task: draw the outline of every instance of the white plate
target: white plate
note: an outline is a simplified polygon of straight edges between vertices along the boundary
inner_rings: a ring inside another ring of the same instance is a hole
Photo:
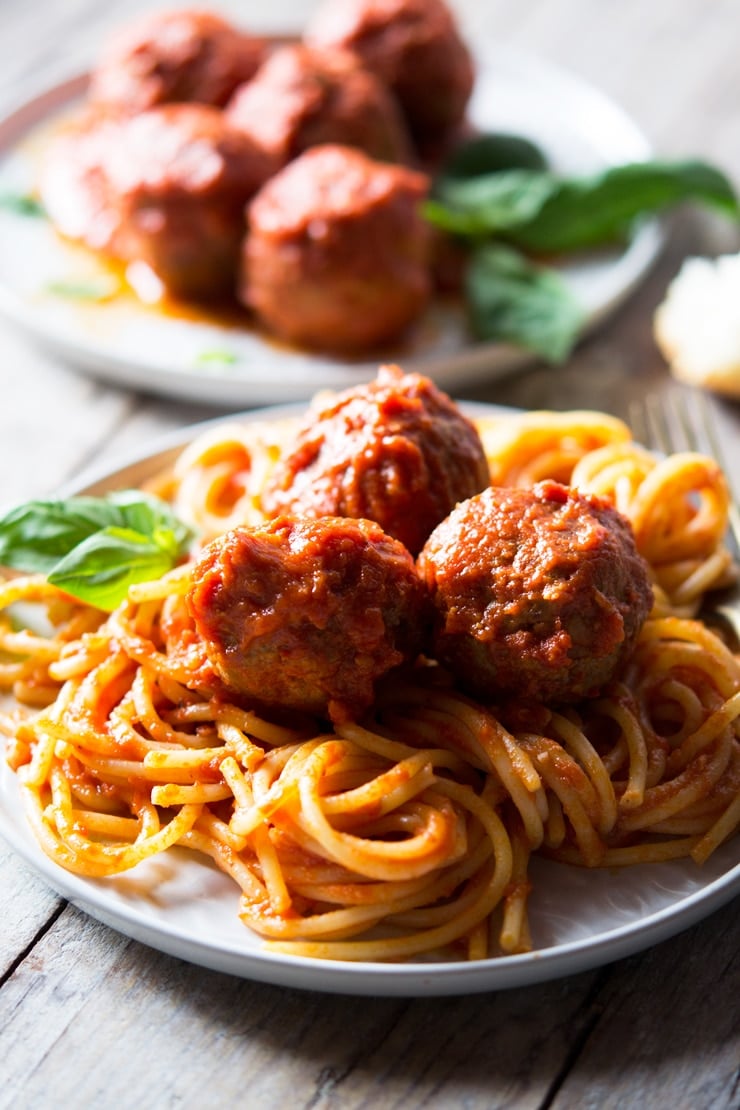
[[[740,837],[724,845],[701,867],[687,860],[612,870],[588,870],[535,859],[532,864],[533,891],[529,905],[535,952],[474,962],[342,963],[271,954],[238,919],[238,891],[232,881],[185,850],[173,849],[123,875],[103,880],[84,879],[68,873],[50,861],[37,846],[24,817],[17,782],[0,755],[0,834],[55,890],[95,918],[144,943],[195,964],[247,978],[293,987],[349,994],[429,996],[489,991],[534,983],[599,966],[641,950],[689,927],[740,893]],[[161,441],[155,454],[132,460],[107,475],[91,473],[75,489],[100,493],[106,488],[128,486],[158,472],[194,435],[217,422],[207,422]],[[503,411],[492,406],[466,406],[468,413]],[[275,415],[275,410],[261,410],[260,419]]]
[[[262,338],[257,331],[161,313],[122,293],[103,303],[84,303],[47,292],[50,283],[100,280],[101,266],[87,253],[60,242],[47,222],[4,210],[0,212],[0,311],[48,348],[90,374],[107,381],[183,399],[238,406],[307,399],[319,388],[343,388],[375,373],[379,361],[399,361],[407,368],[422,369],[450,392],[502,376],[532,359],[513,347],[488,343],[472,344],[461,307],[436,301],[402,345],[374,355],[372,360],[349,362],[301,352]],[[524,135],[540,145],[556,169],[566,172],[592,172],[610,165],[650,158],[651,151],[643,134],[624,112],[588,84],[538,59],[505,49],[494,49],[482,57],[469,115],[478,128]],[[34,98],[0,124],[0,192],[27,192],[36,183],[39,154],[56,120],[78,105],[87,82],[80,76]],[[576,262],[563,271],[587,312],[587,327],[592,327],[619,304],[645,274],[663,243],[658,223],[648,223],[624,252]],[[227,352],[233,362],[208,360],[211,352]]]

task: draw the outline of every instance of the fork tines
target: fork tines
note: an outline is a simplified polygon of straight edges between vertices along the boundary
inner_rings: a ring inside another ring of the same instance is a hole
[[[740,509],[737,496],[733,490],[729,469],[725,462],[722,447],[708,399],[702,390],[679,387],[668,391],[664,395],[648,394],[642,403],[635,403],[630,408],[630,422],[635,439],[665,454],[683,451],[698,452],[714,458],[723,471],[730,490],[729,526],[740,556]]]

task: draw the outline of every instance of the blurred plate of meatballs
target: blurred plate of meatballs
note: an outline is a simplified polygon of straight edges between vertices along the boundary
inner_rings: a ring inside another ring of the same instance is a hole
[[[29,100],[0,125],[0,310],[37,340],[93,376],[170,396],[232,406],[308,399],[318,388],[341,389],[367,377],[380,362],[401,360],[451,390],[510,373],[533,356],[512,345],[473,338],[453,242],[424,218],[423,206],[436,170],[461,140],[481,133],[519,136],[539,148],[554,171],[584,174],[649,157],[648,143],[632,121],[599,92],[547,63],[498,46],[473,54],[444,3],[415,0],[324,0],[299,40],[263,38],[202,9],[159,13],[123,28],[104,45],[89,74],[76,77]],[[649,221],[625,248],[565,261],[557,267],[583,309],[585,329],[594,326],[634,288],[658,254],[662,233]]]

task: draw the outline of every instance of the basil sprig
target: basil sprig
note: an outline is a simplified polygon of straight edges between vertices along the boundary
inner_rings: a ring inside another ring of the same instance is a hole
[[[27,572],[45,573],[49,581],[73,596],[106,611],[114,609],[124,598],[130,584],[156,579],[172,568],[187,551],[193,538],[193,531],[175,516],[167,504],[154,496],[135,490],[123,490],[102,497],[78,496],[63,500],[30,501],[9,511],[0,521],[0,565]]]
[[[120,286],[117,280],[105,278],[96,278],[89,280],[57,280],[49,282],[44,288],[45,292],[53,296],[75,301],[104,302],[112,299],[120,290]]]
[[[627,242],[641,221],[686,201],[703,204],[734,220],[740,219],[740,202],[731,184],[721,171],[699,160],[639,162],[610,167],[593,175],[566,177],[555,174],[528,141],[507,135],[478,136],[456,151],[438,174],[424,211],[426,219],[468,246],[468,263],[465,286],[472,328],[478,338],[509,341],[557,362],[568,355],[578,336],[585,318],[554,269],[544,264],[545,258]]]
[[[465,277],[466,298],[473,328],[480,338],[520,344],[524,335],[529,349],[551,361],[559,361],[566,357],[584,321],[584,311],[565,281],[556,270],[536,265],[519,252],[500,244],[484,244],[473,253]]]
[[[32,194],[6,191],[0,193],[0,210],[6,210],[14,214],[26,217],[41,218],[45,217],[46,213],[40,201]]]
[[[547,160],[541,149],[530,140],[520,136],[503,133],[483,133],[468,139],[450,153],[437,180],[437,187],[444,187],[444,183],[516,168],[534,170],[547,170]]]
[[[740,216],[738,201],[730,183],[720,171],[700,161],[634,163],[611,167],[597,174],[583,177],[562,178],[549,171],[517,168],[479,174],[462,179],[443,175],[437,185],[428,218],[460,228],[460,233],[468,236],[495,235],[530,252],[541,254],[563,253],[620,242],[629,236],[637,219],[656,214],[685,200],[705,204],[733,218]]]

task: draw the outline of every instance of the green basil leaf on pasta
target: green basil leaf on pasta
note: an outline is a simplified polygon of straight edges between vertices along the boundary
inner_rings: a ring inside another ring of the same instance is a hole
[[[10,510],[0,522],[0,565],[29,572],[49,573],[61,558],[90,535],[114,522],[110,507],[102,498],[75,497],[67,500],[33,500]]]
[[[87,538],[58,563],[48,577],[50,582],[66,592],[103,610],[112,610],[123,600],[130,585],[159,578],[173,566],[172,552],[162,545],[157,538],[150,538],[130,529],[108,527]]]
[[[150,537],[160,534],[169,534],[167,544],[172,547],[173,553],[178,556],[186,551],[193,537],[193,531],[173,513],[167,503],[156,497],[137,490],[122,490],[107,495],[106,502],[116,516],[109,523],[139,532]]]
[[[176,557],[185,552],[192,537],[192,531],[176,517],[166,503],[138,490],[115,492],[104,497],[77,496],[62,500],[33,500],[10,510],[0,521],[0,565],[28,572],[49,573],[57,563],[86,538],[109,526],[129,528],[151,537],[157,531],[171,532],[173,538],[169,542]]]
[[[103,609],[111,609],[122,601],[130,584],[157,578],[173,567],[188,550],[194,535],[192,529],[179,519],[162,499],[136,490],[122,490],[101,497],[79,496],[64,500],[32,501],[11,510],[0,522],[0,565],[27,572],[46,574],[50,581],[72,595]]]
[[[472,326],[477,338],[512,343],[536,353],[551,362],[560,362],[567,356],[577,339],[584,320],[584,312],[574,295],[556,271],[533,263],[516,250],[498,245],[483,245],[473,252],[466,275],[466,291]]]

